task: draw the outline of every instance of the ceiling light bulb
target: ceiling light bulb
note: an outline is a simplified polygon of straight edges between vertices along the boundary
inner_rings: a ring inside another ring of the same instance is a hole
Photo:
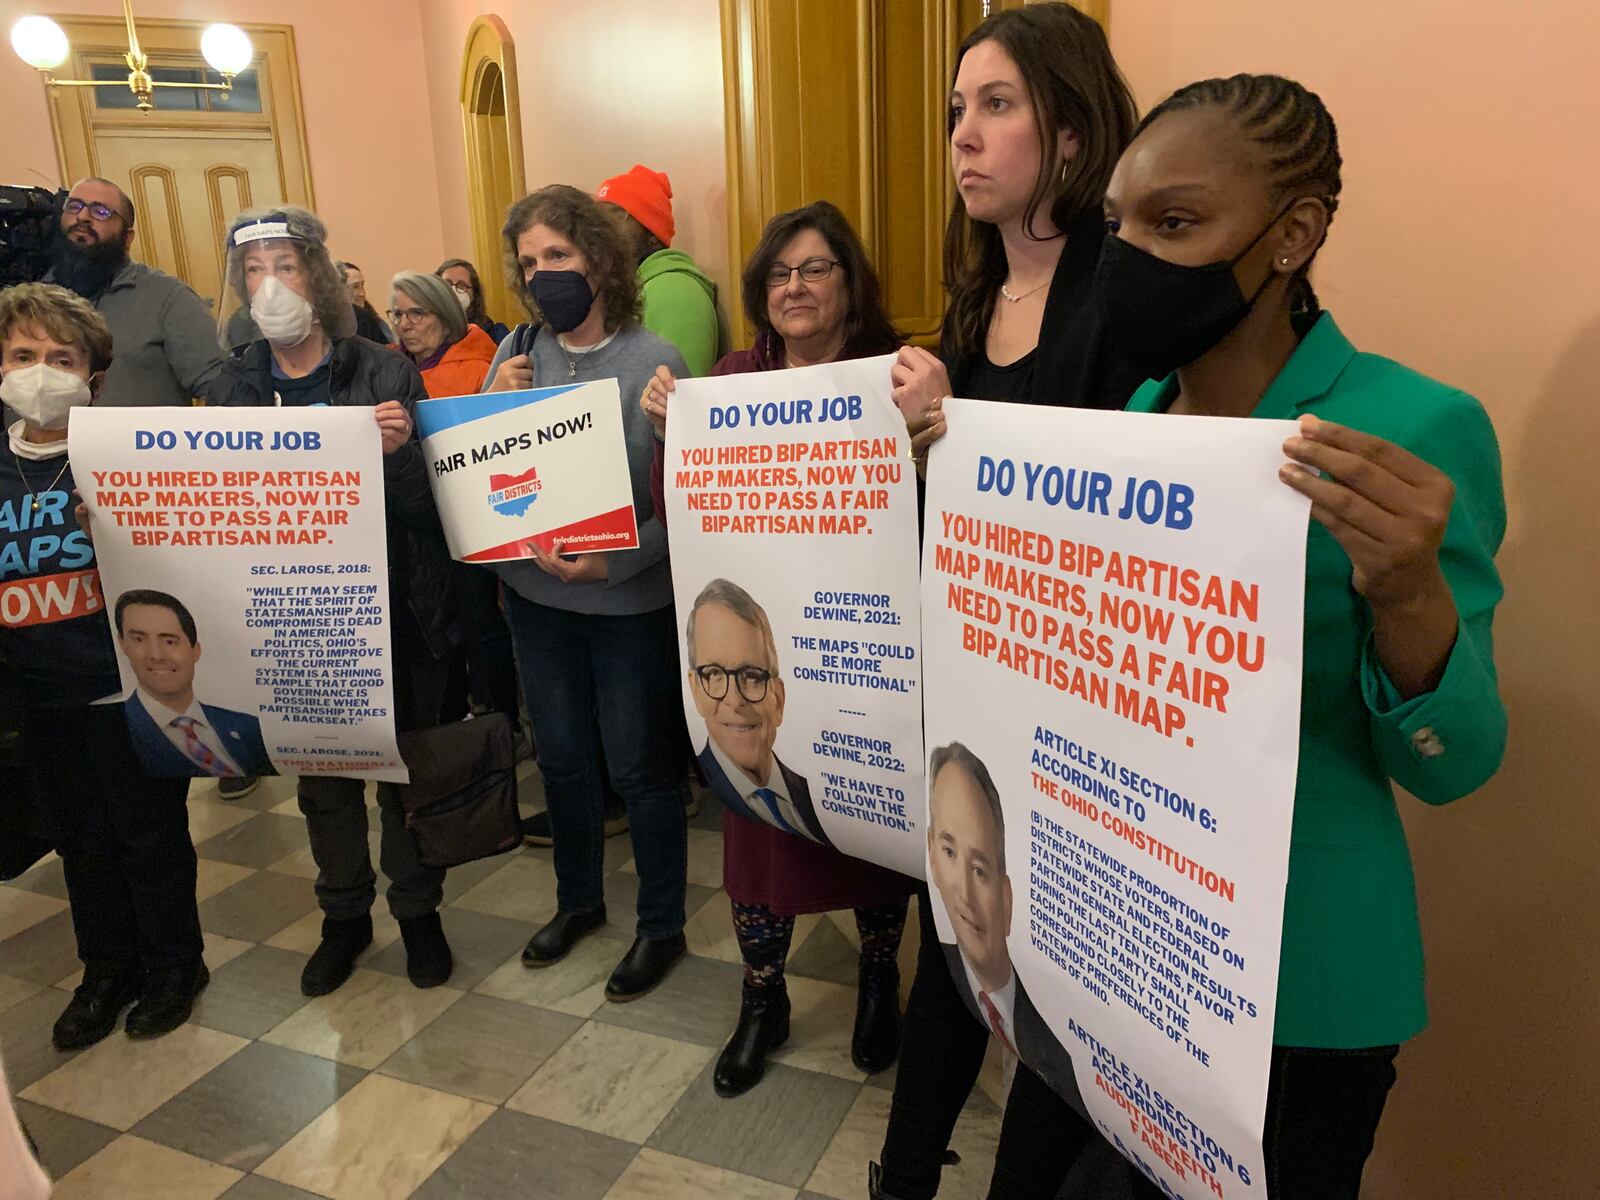
[[[209,26],[201,37],[201,51],[206,60],[217,72],[229,75],[238,75],[248,68],[253,58],[253,48],[249,38],[239,27],[231,24],[220,23]]]
[[[66,35],[58,24],[46,17],[33,15],[22,17],[12,26],[11,43],[15,51],[25,62],[39,70],[51,70],[61,65],[68,58],[69,44]]]

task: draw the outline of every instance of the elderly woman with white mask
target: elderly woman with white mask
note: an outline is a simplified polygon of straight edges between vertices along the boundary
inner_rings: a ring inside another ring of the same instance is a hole
[[[213,403],[238,406],[370,406],[382,435],[396,719],[400,731],[437,725],[460,642],[451,565],[412,421],[413,406],[427,394],[411,360],[353,334],[354,318],[348,291],[326,249],[326,228],[315,215],[299,207],[285,207],[241,213],[229,231],[227,280],[263,337],[234,355],[213,393]],[[362,780],[314,776],[299,779],[298,798],[319,872],[315,888],[324,913],[322,942],[303,970],[302,991],[309,996],[329,993],[342,984],[372,937],[370,911],[375,895]],[[450,976],[454,963],[439,920],[444,870],[423,866],[404,820],[402,785],[383,783],[377,788],[382,825],[381,862],[390,883],[387,896],[405,943],[409,979],[418,987],[438,986]]]

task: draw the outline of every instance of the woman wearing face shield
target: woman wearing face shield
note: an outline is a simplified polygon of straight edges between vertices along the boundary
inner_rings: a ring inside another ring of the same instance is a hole
[[[371,407],[382,437],[396,721],[400,731],[438,724],[461,633],[456,620],[451,564],[412,421],[413,407],[427,395],[417,369],[408,358],[356,336],[348,290],[326,248],[326,229],[315,215],[299,207],[241,213],[228,234],[228,282],[263,336],[234,354],[214,395],[222,405],[291,407],[356,405]],[[297,794],[319,872],[315,889],[324,913],[322,941],[303,971],[302,991],[309,996],[327,994],[342,984],[372,937],[370,910],[375,894],[361,779],[303,776]],[[405,942],[409,978],[418,987],[435,987],[448,979],[454,964],[437,915],[445,871],[423,866],[403,819],[402,785],[381,783],[377,790],[382,822],[381,866],[390,883],[387,899]]]

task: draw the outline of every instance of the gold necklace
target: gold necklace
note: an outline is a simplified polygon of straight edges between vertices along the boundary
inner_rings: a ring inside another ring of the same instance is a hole
[[[39,498],[40,493],[34,486],[21,466],[22,458],[17,456],[16,461],[19,474],[33,497],[31,504],[31,511],[36,513],[42,509]],[[62,466],[55,477],[47,487],[46,491],[53,491],[70,465],[70,458]]]

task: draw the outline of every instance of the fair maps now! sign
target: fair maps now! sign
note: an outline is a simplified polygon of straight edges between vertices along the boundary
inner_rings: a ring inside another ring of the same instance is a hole
[[[483,563],[529,557],[532,544],[548,552],[558,542],[566,553],[637,549],[638,533],[616,380],[608,379],[574,385],[433,399],[417,404],[416,418],[433,489],[452,555],[459,560]]]

